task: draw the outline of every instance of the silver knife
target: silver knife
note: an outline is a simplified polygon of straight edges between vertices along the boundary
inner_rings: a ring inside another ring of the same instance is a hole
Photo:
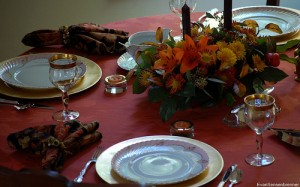
[[[14,105],[24,105],[24,104],[14,100],[11,100],[0,98],[0,103]],[[53,110],[55,108],[50,106],[39,104],[31,104],[31,107],[37,108],[41,108]]]
[[[228,180],[231,173],[237,168],[237,164],[232,164],[234,165],[230,166],[224,174],[221,181],[218,185],[218,187],[223,187],[224,185]]]

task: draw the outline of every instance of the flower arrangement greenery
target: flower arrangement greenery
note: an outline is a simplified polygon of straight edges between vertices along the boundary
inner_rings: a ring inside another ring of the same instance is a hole
[[[276,50],[276,42],[269,37],[258,37],[258,26],[255,21],[249,20],[243,23],[232,22],[232,30],[225,30],[220,17],[206,13],[207,17],[219,20],[219,27],[215,28],[211,28],[200,23],[193,26],[191,32],[191,36],[185,35],[183,40],[177,41],[169,34],[169,38],[162,42],[162,29],[158,28],[156,32],[156,39],[159,43],[146,43],[152,45],[147,49],[136,54],[143,59],[136,71],[136,77],[133,86],[133,94],[139,94],[149,90],[148,94],[150,102],[161,102],[160,109],[160,115],[163,121],[170,119],[176,111],[186,109],[196,104],[200,106],[209,106],[225,100],[228,105],[232,105],[236,101],[236,97],[242,97],[250,93],[261,92],[267,82],[275,83],[285,78],[288,74],[277,68],[280,62],[280,57]],[[280,30],[274,23],[263,29],[269,29],[275,32],[280,32]],[[284,60],[291,60],[287,56]]]

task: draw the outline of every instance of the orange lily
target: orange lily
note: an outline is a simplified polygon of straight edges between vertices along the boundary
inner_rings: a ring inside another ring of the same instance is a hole
[[[160,70],[164,70],[166,75],[174,70],[174,69],[180,62],[184,53],[183,54],[183,50],[178,48],[174,48],[172,49],[169,45],[168,48],[166,50],[160,51],[159,50],[159,54],[160,58],[154,64],[154,69]]]
[[[197,47],[191,37],[187,35],[185,35],[185,39],[184,54],[183,56],[181,65],[180,70],[181,73],[184,73],[188,71],[193,69],[194,68],[199,64],[201,55],[199,55]]]
[[[196,43],[192,40],[192,38],[187,35],[185,38],[185,41],[184,54],[180,70],[181,73],[184,73],[196,67],[200,63],[204,65],[210,64],[214,64],[216,61],[216,51],[218,50],[218,46],[216,45],[208,45],[208,40],[209,40],[208,36],[203,36],[198,43],[194,44]]]

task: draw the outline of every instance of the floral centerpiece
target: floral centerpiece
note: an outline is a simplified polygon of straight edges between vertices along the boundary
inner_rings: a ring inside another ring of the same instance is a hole
[[[163,121],[170,119],[176,111],[186,109],[197,104],[200,106],[209,106],[225,100],[228,105],[232,105],[236,101],[236,97],[242,97],[250,93],[261,92],[267,82],[275,83],[285,78],[288,74],[277,68],[280,62],[280,58],[278,53],[276,53],[276,43],[269,37],[258,37],[258,32],[256,21],[250,20],[243,23],[233,22],[231,31],[224,29],[222,18],[217,15],[205,14],[209,17],[219,21],[219,27],[215,28],[211,28],[202,24],[195,24],[191,30],[191,35],[185,35],[183,40],[176,42],[170,33],[167,40],[162,41],[162,29],[158,28],[156,32],[156,38],[159,43],[146,43],[153,46],[136,54],[142,58],[142,62],[138,66],[136,73],[136,78],[133,87],[133,93],[138,94],[148,90],[149,100],[153,102],[161,102],[160,110],[160,114]],[[273,24],[266,28],[280,33],[280,29]]]

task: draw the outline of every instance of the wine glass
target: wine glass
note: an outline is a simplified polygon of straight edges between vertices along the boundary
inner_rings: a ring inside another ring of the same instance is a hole
[[[255,166],[264,166],[273,163],[275,159],[272,155],[268,154],[263,154],[262,152],[263,140],[262,133],[271,126],[272,126],[275,120],[276,111],[274,106],[275,100],[272,96],[265,94],[253,94],[245,97],[244,100],[245,103],[244,116],[246,124],[253,130],[255,131],[256,135],[256,140],[257,152],[256,154],[252,154],[246,157],[245,160],[248,164]]]
[[[193,12],[195,10],[196,6],[196,0],[169,0],[169,6],[172,12],[179,16],[180,18],[180,25],[181,35],[182,35],[182,8],[186,3],[189,8],[190,8],[190,12]],[[182,36],[176,36],[178,37],[175,37],[175,39],[177,38],[178,39],[182,39]]]
[[[67,54],[56,54],[49,59],[50,68],[49,69],[49,78],[51,83],[56,87],[61,90],[62,94],[62,100],[64,108],[61,110],[54,113],[53,112],[52,118],[57,121],[61,121],[64,122],[68,121],[73,120],[79,117],[79,112],[70,110],[68,109],[69,99],[68,91],[76,82],[79,76],[79,73],[77,63],[77,58],[75,55]]]

